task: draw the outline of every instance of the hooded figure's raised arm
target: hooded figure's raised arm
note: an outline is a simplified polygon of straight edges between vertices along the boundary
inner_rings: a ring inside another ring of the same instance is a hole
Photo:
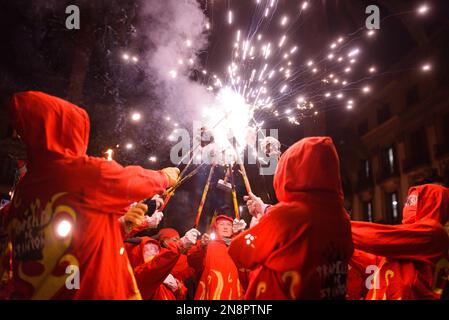
[[[449,247],[449,237],[445,230],[435,221],[429,220],[418,223],[398,225],[386,225],[366,222],[352,221],[352,236],[355,248],[378,256],[383,256],[388,258],[401,259],[426,260],[438,257],[447,252]]]
[[[99,186],[98,185],[99,198],[102,198],[102,204],[110,211],[116,212],[128,206],[133,203],[163,192],[168,186],[168,177],[161,171],[148,170],[138,166],[131,166],[123,167],[114,161],[109,161],[100,159],[101,163],[100,167]]]
[[[134,273],[140,289],[142,292],[143,299],[150,299],[157,289],[163,282],[168,275],[169,275],[179,259],[180,254],[175,246],[171,246],[170,248],[162,248],[158,254],[154,256],[151,260],[134,268]]]

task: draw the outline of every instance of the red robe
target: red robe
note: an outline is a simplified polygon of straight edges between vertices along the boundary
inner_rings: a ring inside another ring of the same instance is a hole
[[[195,270],[198,280],[198,284],[194,299],[197,300],[239,300],[243,298],[243,289],[239,279],[239,273],[234,263],[228,253],[228,248],[223,240],[218,239],[209,242],[206,248],[203,248],[200,241],[188,251],[188,262]]]
[[[190,279],[194,279],[194,270],[188,265],[187,258],[186,254],[180,254],[179,258],[176,264],[171,271],[171,273],[178,281],[181,288],[177,291],[176,298],[178,300],[186,300],[187,296],[187,291],[186,282]],[[161,228],[158,233],[160,242],[163,243],[164,241],[176,239],[179,240],[179,235],[178,231],[172,228]]]
[[[188,265],[187,256],[186,254],[180,254],[179,258],[176,264],[172,269],[171,273],[181,284],[184,288],[184,296],[181,295],[177,297],[178,300],[182,300],[186,298],[187,290],[184,284],[187,281],[194,278],[194,272],[193,268]],[[172,228],[163,228],[158,231],[159,239],[161,243],[168,240],[172,240],[179,241],[180,237],[178,231]]]
[[[179,280],[184,282],[189,279],[194,277],[195,272],[193,268],[189,266],[187,258],[187,255],[183,254],[181,254],[178,260],[171,273],[175,278]]]
[[[258,224],[242,233],[231,242],[229,253],[239,268],[257,269],[252,276],[244,299],[344,299],[346,294],[347,266],[353,251],[349,217],[343,206],[343,200],[338,157],[331,139],[326,137],[315,137],[301,140],[289,148],[281,157],[274,178],[274,187],[279,203],[269,208]]]
[[[365,298],[370,299],[402,300],[409,299],[438,299],[444,286],[444,281],[442,279],[449,268],[448,256],[449,240],[448,234],[442,226],[448,221],[449,209],[449,189],[435,185],[424,185],[410,188],[408,199],[403,211],[403,223],[399,225],[386,225],[352,221],[352,228],[354,246],[358,249],[376,256],[375,263],[378,269],[373,278],[373,284],[378,284],[378,288],[373,285]],[[367,258],[362,253],[353,257],[351,263],[362,273],[368,264],[362,261]]]
[[[364,300],[368,291],[368,288],[366,283],[370,281],[369,277],[373,275],[373,269],[365,269],[369,266],[377,266],[378,261],[378,257],[359,250],[355,249],[352,257],[348,267],[347,294],[347,300]]]
[[[158,241],[148,237],[141,237],[142,240],[140,244],[136,246],[131,246],[127,244],[127,249],[137,282],[141,293],[144,300],[176,300],[176,296],[170,288],[163,284],[164,279],[169,275],[179,259],[180,254],[176,244],[172,243],[168,248],[161,248]],[[159,247],[160,252],[148,261],[144,261],[144,246],[150,242],[151,242]],[[181,291],[185,288],[179,288],[181,294],[186,294]]]
[[[64,100],[39,92],[25,92],[14,95],[10,109],[14,126],[27,146],[28,154],[27,173],[19,183],[12,202],[8,232],[13,245],[14,298],[31,299],[128,299],[140,297],[127,256],[122,250],[123,242],[119,221],[120,212],[131,203],[163,191],[169,183],[162,172],[150,171],[137,166],[123,167],[114,161],[86,156],[89,134],[89,121],[87,113],[82,109]],[[67,235],[63,237],[59,236],[57,230],[61,226],[72,226]]]
[[[179,281],[181,288],[176,296],[176,300],[187,300],[187,289],[186,284],[189,279],[193,279],[195,273],[193,268],[188,265],[187,257],[185,254],[181,254],[176,264],[172,270],[171,274]]]

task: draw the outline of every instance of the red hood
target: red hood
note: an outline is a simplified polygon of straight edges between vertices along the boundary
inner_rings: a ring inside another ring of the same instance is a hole
[[[274,187],[278,200],[282,202],[294,201],[299,193],[307,193],[322,192],[334,194],[338,196],[343,202],[343,194],[341,184],[339,160],[334,144],[330,137],[310,137],[301,140],[290,147],[281,157],[277,166],[274,178]]]
[[[159,241],[163,241],[167,239],[172,239],[170,238],[178,237],[179,238],[180,236],[177,230],[176,230],[172,228],[161,228],[158,233],[159,237]]]
[[[48,95],[41,92],[30,91],[14,94],[10,107],[10,112],[14,127],[27,146],[29,161],[33,162],[65,157],[77,157],[85,155],[87,150],[89,135],[89,119],[86,111],[62,99]]]
[[[449,189],[438,185],[427,184],[429,185],[424,185],[410,188],[408,194],[408,198],[403,210],[403,224],[410,224],[422,220],[428,219],[437,221],[444,226],[447,222],[449,218]]]
[[[144,236],[146,237],[141,237],[141,242],[137,245],[128,245],[127,243],[127,251],[129,260],[132,267],[135,268],[139,266],[145,262],[144,259],[144,248],[147,243],[151,242],[158,245],[159,247],[159,242],[151,237],[148,237]]]

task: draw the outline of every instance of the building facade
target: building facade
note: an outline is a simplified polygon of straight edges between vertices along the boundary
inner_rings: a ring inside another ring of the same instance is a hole
[[[401,211],[406,200],[409,187],[427,181],[449,181],[449,71],[446,59],[449,55],[448,45],[443,36],[448,30],[441,30],[438,34],[434,35],[424,47],[418,47],[406,57],[396,69],[400,70],[406,65],[419,65],[424,56],[434,63],[427,68],[416,70],[408,70],[384,83],[381,89],[378,85],[370,98],[364,101],[351,116],[350,120],[344,121],[342,129],[345,133],[347,148],[340,150],[344,179],[350,183],[349,191],[346,192],[347,205],[350,209],[353,219],[393,224],[400,223],[402,219]]]

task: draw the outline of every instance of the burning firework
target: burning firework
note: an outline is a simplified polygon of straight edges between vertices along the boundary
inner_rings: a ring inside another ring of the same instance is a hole
[[[191,51],[187,50],[187,56],[178,56],[178,68],[171,69],[170,74],[174,82],[179,73],[190,69],[200,75],[199,80],[204,86],[205,91],[214,95],[213,101],[203,105],[202,122],[214,138],[213,145],[202,151],[211,154],[225,153],[231,156],[236,148],[239,157],[247,145],[251,143],[248,139],[251,131],[258,133],[264,123],[274,119],[285,120],[294,125],[299,125],[308,118],[319,116],[324,110],[341,106],[349,110],[355,107],[353,94],[369,94],[372,90],[365,80],[360,88],[361,79],[356,78],[362,69],[364,77],[368,69],[368,79],[379,75],[375,66],[360,66],[358,62],[363,51],[362,47],[352,45],[355,38],[361,36],[362,30],[349,35],[337,37],[332,43],[323,46],[323,50],[312,57],[301,57],[301,44],[293,42],[295,27],[303,22],[302,17],[310,7],[310,2],[306,1],[299,4],[296,16],[292,14],[286,15],[278,8],[278,0],[261,1],[254,2],[254,18],[257,23],[251,23],[247,30],[239,28],[237,19],[240,15],[230,8],[224,13],[230,29],[235,27],[235,36],[229,44],[229,60],[225,73],[221,74],[187,62],[192,60]],[[277,38],[262,31],[275,29],[281,32]],[[185,46],[189,49],[196,46],[190,38],[185,40]],[[214,29],[208,21],[204,25],[204,32]]]

